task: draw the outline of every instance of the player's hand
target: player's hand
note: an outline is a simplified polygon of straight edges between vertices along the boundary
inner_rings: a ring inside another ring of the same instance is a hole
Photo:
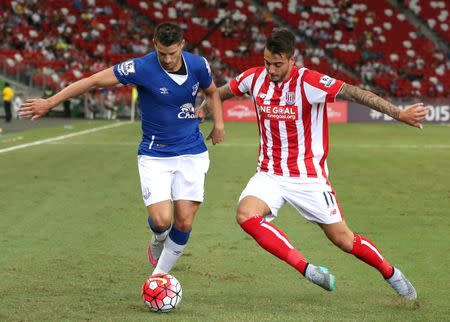
[[[205,105],[203,102],[201,105],[196,108],[195,108],[194,112],[197,117],[198,118],[199,118],[202,123],[204,122],[207,114],[208,113],[205,107]]]
[[[399,114],[399,120],[407,124],[420,129],[423,129],[423,126],[421,122],[424,120],[427,114],[431,107],[429,106],[424,107],[423,103],[415,103],[417,104],[410,105],[401,110]]]
[[[217,144],[221,142],[225,139],[225,130],[223,124],[221,125],[214,125],[214,127],[209,135],[208,134],[207,140],[212,140],[213,145]]]
[[[48,100],[44,99],[27,99],[18,110],[20,119],[21,118],[30,118],[33,120],[35,120],[48,113],[51,108],[50,104],[49,104]]]

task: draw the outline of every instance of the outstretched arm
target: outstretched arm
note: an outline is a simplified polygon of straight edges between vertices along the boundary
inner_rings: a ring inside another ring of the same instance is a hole
[[[30,118],[33,120],[37,119],[49,112],[53,108],[62,102],[70,98],[78,96],[94,88],[105,87],[116,85],[119,83],[115,75],[112,66],[91,76],[77,81],[66,87],[56,94],[46,99],[28,99],[19,109],[19,116],[23,118]]]
[[[205,89],[204,91],[206,98],[204,101],[211,107],[211,114],[214,122],[214,126],[210,134],[208,135],[207,140],[211,139],[214,145],[223,141],[225,137],[225,133],[224,126],[222,111],[222,105],[218,90],[213,81],[209,88]]]
[[[397,120],[405,123],[411,126],[422,129],[423,127],[421,123],[425,117],[429,109],[428,107],[424,107],[422,102],[407,106],[403,110],[375,94],[352,85],[344,84],[341,89],[337,97],[359,103],[380,112],[388,115]]]

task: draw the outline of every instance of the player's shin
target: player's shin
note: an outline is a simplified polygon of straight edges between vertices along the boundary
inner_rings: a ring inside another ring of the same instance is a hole
[[[366,238],[357,234],[354,234],[354,240],[353,247],[350,253],[362,261],[375,268],[382,274],[384,278],[388,278],[392,276],[393,272],[393,267],[383,257],[380,252],[377,248],[373,243],[373,242]]]
[[[184,232],[179,230],[174,226],[171,230],[169,234],[164,243],[164,248],[159,259],[155,269],[152,274],[169,273],[173,266],[174,266],[181,255],[189,239],[190,231]]]
[[[267,251],[286,262],[302,274],[305,275],[305,271],[308,263],[300,253],[290,242],[285,234],[275,226],[270,223],[265,221],[263,217],[259,216],[254,216],[240,224],[243,230],[255,239],[258,244]]]

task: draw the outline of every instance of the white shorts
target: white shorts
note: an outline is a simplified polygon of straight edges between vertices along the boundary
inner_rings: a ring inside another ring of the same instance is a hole
[[[189,200],[202,202],[204,197],[204,186],[205,176],[209,168],[209,155],[207,151],[196,155],[187,155],[165,158],[158,158],[141,155],[138,156],[138,166],[140,177],[143,199],[146,206],[165,200]]]
[[[250,180],[241,195],[239,201],[248,196],[254,196],[264,201],[271,210],[271,214],[266,215],[266,220],[273,220],[277,215],[278,210],[287,202],[293,206],[303,217],[309,221],[326,224],[330,224],[342,221],[343,219],[338,201],[334,192],[330,186],[324,183],[320,184],[315,183],[309,187],[307,183],[296,183],[291,180],[285,180],[281,177],[263,172],[257,172]]]

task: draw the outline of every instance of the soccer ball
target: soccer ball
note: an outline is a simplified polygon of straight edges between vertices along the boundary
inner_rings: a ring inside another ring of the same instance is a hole
[[[182,300],[182,292],[181,285],[177,279],[173,276],[168,274],[156,274],[148,277],[148,279],[143,283],[141,295],[145,305],[152,311],[159,312],[168,312],[176,308]]]

